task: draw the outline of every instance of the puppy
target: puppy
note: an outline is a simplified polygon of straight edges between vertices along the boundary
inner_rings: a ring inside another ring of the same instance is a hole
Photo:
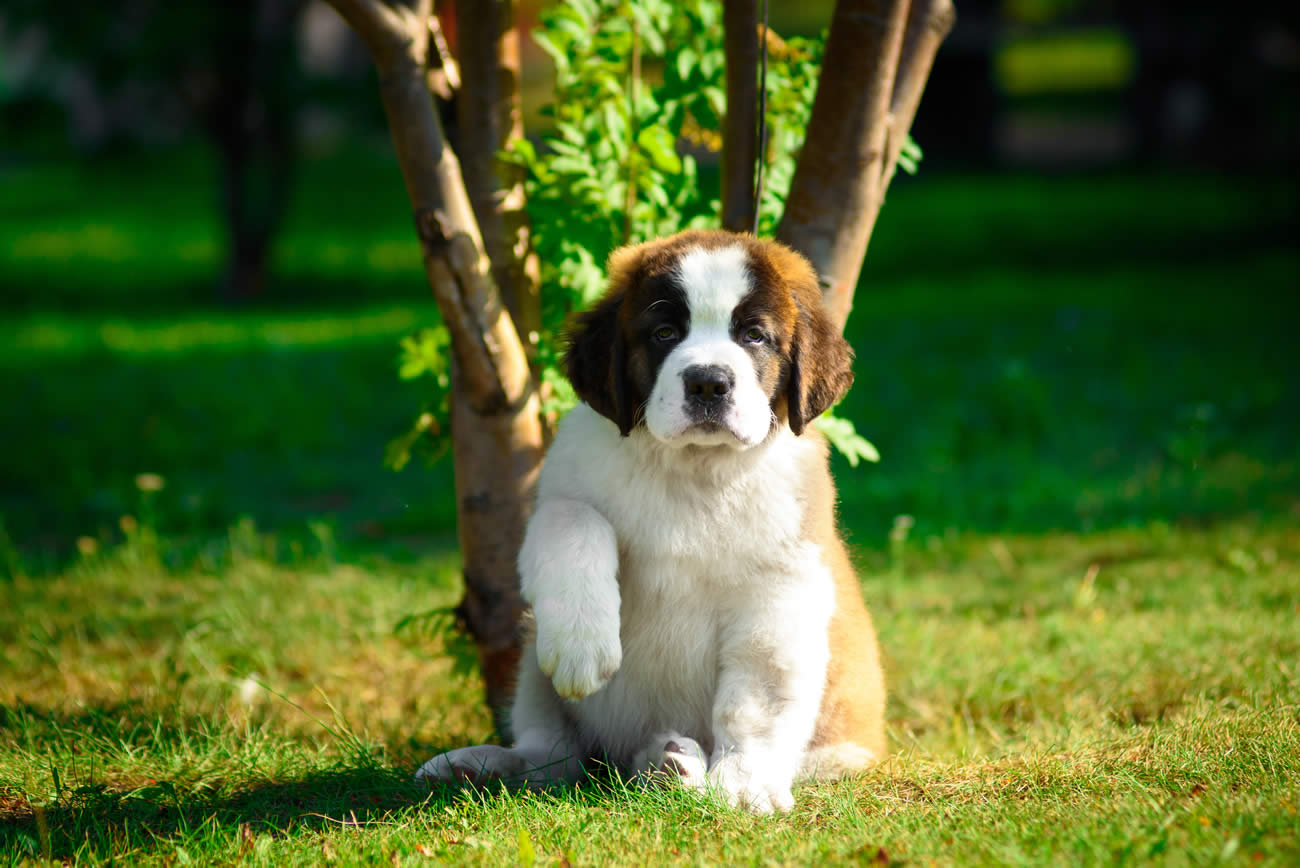
[[[536,506],[518,559],[524,599],[532,606],[536,634],[524,649],[512,710],[513,747],[471,746],[439,755],[420,767],[417,778],[473,781],[504,779],[529,785],[578,780],[594,762],[610,763],[627,772],[668,775],[758,813],[790,809],[796,779],[836,776],[862,768],[883,756],[885,688],[874,630],[834,520],[834,494],[825,441],[809,424],[846,392],[852,381],[850,348],[823,312],[819,284],[807,260],[780,244],[720,231],[692,231],[616,251],[609,261],[606,297],[576,322],[566,360],[568,375],[583,402],[563,420],[542,471]]]

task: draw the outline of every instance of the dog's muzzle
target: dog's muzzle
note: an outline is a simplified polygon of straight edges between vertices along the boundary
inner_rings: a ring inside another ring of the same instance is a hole
[[[735,373],[722,365],[709,364],[689,366],[682,371],[686,413],[692,422],[704,426],[721,426],[723,416],[730,407],[735,386]]]

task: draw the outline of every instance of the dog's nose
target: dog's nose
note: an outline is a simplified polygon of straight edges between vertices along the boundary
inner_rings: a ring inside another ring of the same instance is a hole
[[[682,375],[687,397],[695,401],[711,404],[721,401],[734,386],[734,374],[728,369],[718,365],[693,365],[684,369]]]

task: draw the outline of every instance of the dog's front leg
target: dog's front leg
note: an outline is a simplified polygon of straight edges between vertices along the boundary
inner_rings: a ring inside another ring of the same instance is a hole
[[[537,628],[536,645],[538,665],[562,697],[578,700],[597,692],[615,673],[621,664],[617,543],[613,527],[594,507],[577,500],[553,497],[539,499],[525,535],[519,558],[522,597],[532,605]]]
[[[730,803],[761,814],[793,808],[791,788],[803,754],[813,734],[825,684],[829,653],[827,633],[831,607],[830,595],[811,587],[792,588],[787,600],[767,599],[739,613],[721,632],[719,681],[713,709],[714,749],[709,763],[708,784]]]

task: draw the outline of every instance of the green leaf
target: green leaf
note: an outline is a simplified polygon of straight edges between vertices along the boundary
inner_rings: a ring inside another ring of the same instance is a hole
[[[923,153],[920,147],[909,133],[905,138],[900,151],[897,163],[898,167],[909,174],[916,175]]]
[[[644,129],[637,135],[637,144],[650,159],[656,168],[666,172],[676,173],[681,170],[681,158],[676,152],[674,139],[667,130],[659,126],[652,126]]]
[[[694,51],[688,47],[679,50],[675,63],[677,73],[682,82],[689,82],[694,68],[698,61],[698,57]]]
[[[403,360],[399,367],[399,378],[403,380],[408,380],[415,379],[423,375],[427,370],[424,360],[418,357],[413,357]]]
[[[544,52],[550,56],[558,70],[567,70],[569,66],[568,58],[563,49],[559,48],[545,30],[537,29],[531,32],[534,41]]]
[[[706,79],[711,79],[715,78],[716,74],[721,72],[725,64],[725,57],[723,51],[719,50],[713,50],[705,53],[700,59],[699,64],[699,68],[701,72]]]
[[[554,172],[586,175],[594,172],[594,167],[589,158],[584,156],[559,156],[551,161],[550,167]]]
[[[573,12],[577,15],[584,27],[591,28],[599,14],[599,4],[594,0],[568,0],[568,5]]]
[[[702,93],[707,100],[711,109],[720,117],[725,116],[726,100],[725,92],[719,87],[711,86],[703,89]]]
[[[828,412],[813,422],[835,449],[845,456],[851,466],[856,468],[862,459],[874,463],[881,459],[874,445],[858,434],[853,424],[850,420],[835,416]]]
[[[532,142],[525,137],[521,137],[511,140],[508,144],[505,152],[508,157],[518,157],[526,167],[534,164],[537,160],[537,156],[535,148]]]

